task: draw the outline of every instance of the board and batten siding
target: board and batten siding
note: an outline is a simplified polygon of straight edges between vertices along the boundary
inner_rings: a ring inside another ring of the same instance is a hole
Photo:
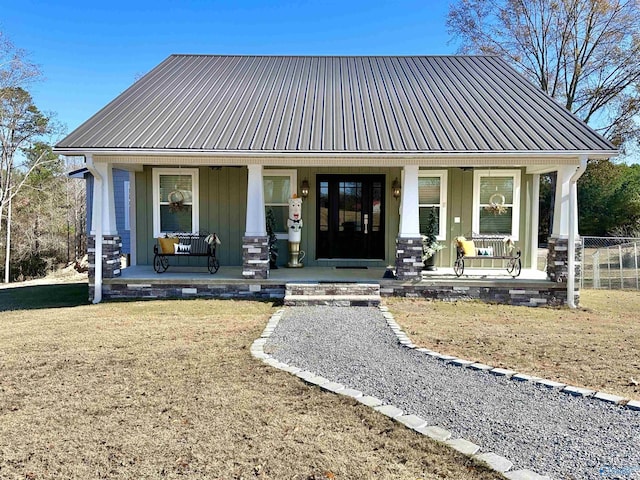
[[[201,233],[217,233],[222,243],[218,248],[217,255],[221,265],[242,265],[242,239],[245,229],[247,178],[247,170],[243,167],[199,167],[199,224]],[[153,235],[153,190],[152,175],[153,167],[145,166],[142,172],[136,173],[136,192],[138,200],[136,206],[137,228],[137,247],[138,265],[153,264],[153,247],[156,241]],[[172,260],[172,264],[188,266],[207,266],[202,258],[181,258]]]
[[[448,172],[447,229],[447,239],[443,242],[446,249],[440,252],[436,264],[440,266],[452,266],[456,258],[456,248],[455,239],[459,236],[471,237],[472,231],[473,207],[473,189],[474,169],[449,168]],[[523,268],[530,268],[531,258],[530,252],[531,248],[530,242],[532,225],[530,221],[533,204],[533,175],[525,174],[525,169],[521,167],[520,206],[519,239],[516,245],[521,249],[522,255]],[[502,268],[506,263],[502,260],[474,260],[467,264],[471,267],[476,266]],[[501,169],[497,168],[491,170],[498,175]],[[460,223],[453,223],[456,217],[460,217]]]

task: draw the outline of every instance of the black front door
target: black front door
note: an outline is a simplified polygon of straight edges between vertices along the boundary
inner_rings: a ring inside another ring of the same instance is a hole
[[[317,175],[317,189],[319,196],[317,204],[317,258],[324,258],[384,259],[384,193],[385,177],[381,175]]]

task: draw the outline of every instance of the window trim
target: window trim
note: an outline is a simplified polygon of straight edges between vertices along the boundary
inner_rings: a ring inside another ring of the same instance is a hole
[[[439,227],[439,233],[435,238],[440,241],[445,241],[447,237],[447,202],[448,170],[419,170],[418,177],[440,177],[440,204],[424,204],[418,203],[418,211],[419,211],[421,207],[427,207],[437,206],[440,208]],[[418,197],[418,201],[419,203],[419,195]]]
[[[289,199],[293,193],[297,193],[297,169],[263,169],[262,176],[263,174],[263,189],[264,185],[265,177],[272,176],[280,176],[284,177],[288,176],[290,179],[290,187],[292,191],[289,192]],[[266,209],[270,206],[284,206],[288,207],[288,203],[267,203],[265,199],[264,203],[265,213],[266,216]],[[284,239],[288,239],[288,232],[284,231],[282,232],[275,232],[277,239],[281,240]]]
[[[153,168],[152,172],[153,186],[152,190],[153,220],[153,227],[154,237],[160,237],[164,234],[173,232],[165,232],[160,230],[160,203],[159,199],[160,193],[160,175],[178,175],[185,176],[190,175],[192,178],[192,194],[193,200],[191,204],[192,208],[192,231],[187,233],[195,234],[199,232],[199,168]]]
[[[474,170],[473,191],[473,202],[472,229],[473,233],[480,235],[480,199],[480,181],[481,177],[513,177],[513,186],[512,223],[510,235],[514,242],[519,240],[520,220],[521,188],[521,170],[513,169],[500,169],[498,170]]]

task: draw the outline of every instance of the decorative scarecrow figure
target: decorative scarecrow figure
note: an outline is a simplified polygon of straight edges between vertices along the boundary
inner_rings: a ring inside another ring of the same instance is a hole
[[[301,216],[302,202],[302,198],[298,198],[295,192],[288,201],[289,207],[289,213],[287,222],[289,246],[289,258],[288,267],[295,268],[299,268],[303,267],[302,261],[305,255],[305,251],[300,251],[301,234],[301,230],[303,226],[303,222]]]

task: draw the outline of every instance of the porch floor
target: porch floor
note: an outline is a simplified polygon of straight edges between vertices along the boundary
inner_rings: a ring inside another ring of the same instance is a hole
[[[364,282],[368,283],[373,282],[379,283],[398,282],[397,280],[383,279],[385,268],[375,267],[370,267],[366,269],[345,269],[329,267],[279,268],[271,271],[269,280],[259,279],[249,280],[242,277],[242,266],[221,266],[218,272],[212,275],[203,267],[170,267],[168,271],[158,275],[151,266],[140,265],[122,269],[120,277],[104,280],[105,284],[148,281],[167,284],[182,282],[214,284],[225,283],[240,283],[245,284],[254,282],[264,284],[268,283],[279,284],[299,282]],[[520,276],[514,279],[503,269],[492,269],[468,268],[464,275],[459,278],[455,276],[452,268],[440,268],[432,272],[423,271],[422,282],[429,283],[461,284],[492,281],[499,282],[528,283],[532,281],[547,281],[546,272],[532,269],[523,269]]]

